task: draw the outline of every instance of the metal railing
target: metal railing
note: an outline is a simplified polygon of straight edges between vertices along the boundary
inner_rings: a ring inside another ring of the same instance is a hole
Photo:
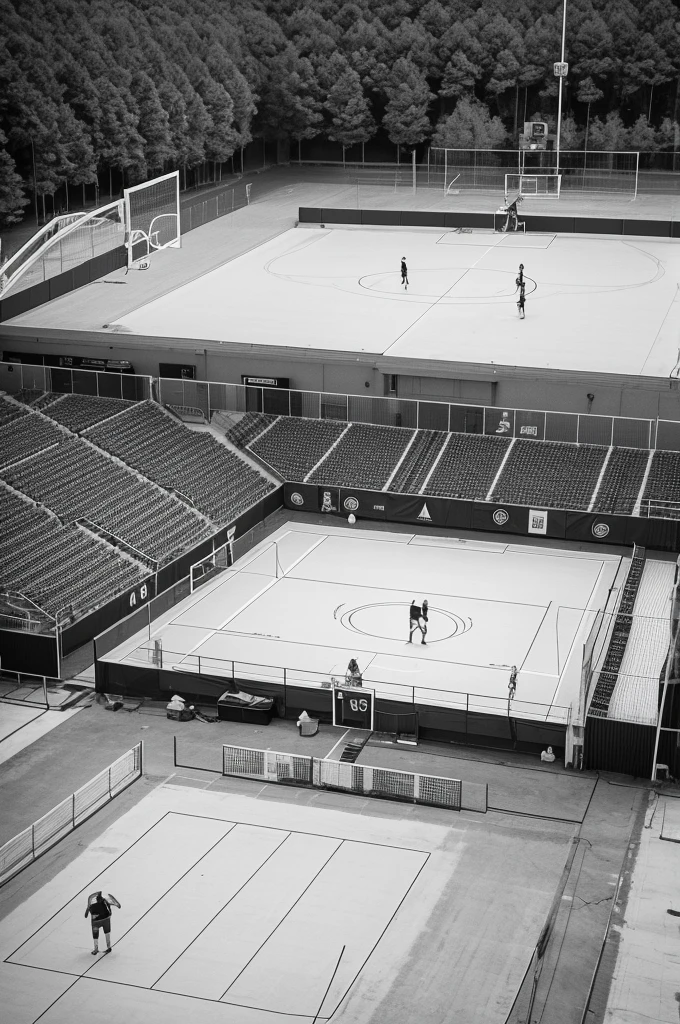
[[[285,705],[289,687],[329,691],[344,679],[344,667],[332,673],[232,659],[206,656],[168,649],[155,639],[146,641],[126,656],[126,661],[149,668],[162,669],[199,677],[211,677],[214,684],[234,682],[279,687]],[[475,714],[494,714],[519,719],[564,725],[569,724],[571,708],[564,706],[522,700],[516,697],[509,702],[508,697],[432,688],[376,679],[365,672],[362,683],[375,691],[375,697],[411,706],[429,707]],[[508,668],[488,666],[486,672],[500,677],[499,686],[506,688]],[[106,658],[102,651],[112,649],[103,633],[97,640],[97,658]],[[189,628],[175,622],[174,631]]]
[[[200,410],[208,420],[215,412],[262,412],[272,415],[296,416],[307,419],[328,419],[377,425],[503,436],[573,443],[680,451],[680,421],[571,412],[563,412],[382,396],[367,396],[243,385],[220,382],[160,378],[156,381],[147,376],[60,367],[50,367],[2,361],[0,365],[0,389],[13,395],[22,390],[38,390],[140,400],[153,397],[154,383],[160,404],[191,406]]]
[[[141,740],[117,760],[27,828],[0,847],[0,885],[5,883],[25,867],[48,850],[143,774],[143,744]]]
[[[295,416],[307,419],[326,419],[386,426],[493,435],[560,442],[650,449],[656,446],[658,422],[664,424],[664,435],[672,450],[680,450],[680,422],[631,417],[548,411],[391,397],[354,395],[199,381],[159,378],[158,383],[158,399],[163,404],[188,405],[200,408],[207,420],[216,412],[260,412],[271,415]]]

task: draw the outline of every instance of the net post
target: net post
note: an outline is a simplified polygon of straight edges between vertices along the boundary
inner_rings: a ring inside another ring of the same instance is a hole
[[[444,189],[444,193],[446,196],[447,188],[447,159],[448,151],[445,147],[444,152],[444,183],[443,187]]]
[[[639,162],[640,154],[638,150],[635,155],[636,157],[635,176],[635,180],[633,200],[637,198],[638,191],[639,169]]]

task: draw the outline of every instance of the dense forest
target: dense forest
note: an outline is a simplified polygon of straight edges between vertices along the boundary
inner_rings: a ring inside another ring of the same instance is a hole
[[[133,183],[170,169],[227,163],[255,139],[297,143],[319,136],[347,149],[379,136],[407,150],[426,143],[461,148],[513,147],[525,119],[557,122],[557,84],[552,65],[561,56],[562,0],[280,0],[0,0],[0,225],[19,220],[32,194],[54,196],[65,184],[86,186],[115,173],[118,182]],[[569,66],[563,105],[562,145],[566,148],[680,150],[680,0],[568,0],[565,56]]]

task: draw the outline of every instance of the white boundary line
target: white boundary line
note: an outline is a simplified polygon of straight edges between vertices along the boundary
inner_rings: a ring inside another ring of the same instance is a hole
[[[384,493],[387,491],[393,479],[403,462],[407,454],[413,445],[417,436],[420,431],[417,427],[413,432],[413,434],[396,465],[392,473],[385,484],[381,489]]]
[[[433,474],[440,460],[452,437],[452,433],[449,432],[439,452],[418,493],[419,495],[423,495],[431,477]]]
[[[613,452],[613,448],[611,445],[608,450],[595,486],[591,498],[587,511],[589,513],[593,511],[593,506],[595,502],[601,486],[606,470]]]
[[[345,436],[352,426],[353,425],[350,421],[346,427],[336,440],[304,478],[303,483],[308,482],[310,478]]]
[[[646,468],[640,488],[632,513],[633,516],[639,517],[641,512],[641,503],[651,470],[652,462],[655,453],[655,449],[650,449]]]
[[[516,437],[513,437],[504,456],[497,472],[484,500],[487,502],[491,501],[493,492],[505,467],[511,452],[517,439]]]

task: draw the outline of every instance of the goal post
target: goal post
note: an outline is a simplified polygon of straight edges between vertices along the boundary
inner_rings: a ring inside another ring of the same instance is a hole
[[[179,188],[179,170],[124,190],[126,241],[129,268],[148,258],[152,252],[170,247],[179,248],[181,243]]]
[[[428,153],[428,184],[441,189],[446,196],[473,191],[499,194],[504,187],[506,175],[533,177],[559,176],[559,193],[554,190],[543,195],[551,195],[570,193],[613,194],[633,200],[637,194],[639,167],[639,155],[638,151],[560,150],[559,159],[556,150],[548,148],[504,150],[462,149],[431,147]],[[542,193],[529,191],[531,183],[527,181],[527,195]]]
[[[519,195],[523,198],[534,197],[559,199],[560,195],[562,175],[553,173],[506,173],[504,190],[505,200],[507,204],[509,196]]]
[[[233,561],[232,552],[232,540],[226,543],[195,563],[190,566],[190,594],[194,592],[201,585],[228,568]]]

